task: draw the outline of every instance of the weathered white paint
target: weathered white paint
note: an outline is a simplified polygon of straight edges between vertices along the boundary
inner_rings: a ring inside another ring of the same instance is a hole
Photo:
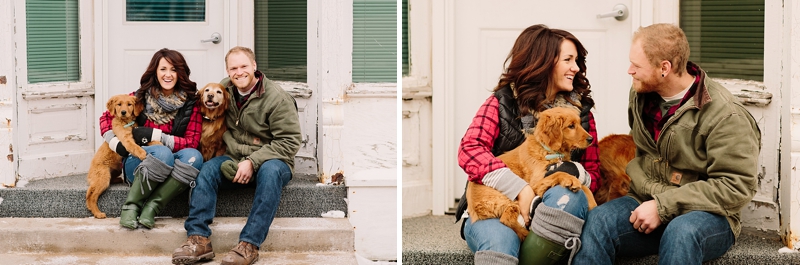
[[[342,137],[342,132],[345,121],[344,112],[345,90],[352,85],[351,70],[353,12],[351,0],[347,1],[314,1],[308,3],[309,16],[308,47],[308,84],[320,92],[321,111],[320,116],[322,134],[321,132],[319,142],[323,145],[317,150],[321,160],[320,171],[325,176],[331,176],[337,172],[344,169],[344,157]]]
[[[432,155],[432,134],[431,67],[431,38],[432,1],[424,0],[410,0],[409,5],[413,12],[409,12],[409,46],[410,67],[408,75],[402,77],[402,100],[401,106],[402,150],[401,160],[402,174],[402,217],[409,217],[431,214],[433,198]]]
[[[432,142],[431,131],[432,124],[431,119],[431,100],[429,96],[419,98],[404,98],[402,105],[402,137],[403,150],[402,154],[403,182],[402,187],[403,205],[402,209],[404,218],[430,214],[432,210],[432,201],[433,197],[431,168],[432,158],[431,146]]]
[[[347,99],[342,106],[345,119],[341,130],[340,149],[343,155],[341,169],[344,173],[346,181],[349,174],[369,169],[397,169],[397,121],[398,117],[397,110],[397,88],[395,83],[380,85],[376,84],[368,85],[361,84],[355,86],[363,90],[348,90],[346,95]]]
[[[90,97],[94,81],[93,67],[94,55],[94,32],[91,27],[80,27],[80,49],[81,73],[80,80],[76,82],[60,82],[33,84],[28,84],[27,75],[25,0],[17,0],[13,2],[14,18],[13,22],[14,30],[14,76],[16,83],[13,88],[15,117],[10,123],[14,129],[13,143],[16,160],[16,172],[20,180],[27,181],[37,179],[82,173],[88,171],[89,162],[94,152],[94,134],[87,122],[91,117],[91,111],[95,106]],[[92,15],[93,9],[91,0],[80,0],[80,25],[92,25]]]
[[[397,235],[398,223],[396,204],[397,206],[397,171],[394,167],[386,169],[372,169],[356,171],[347,178],[348,196],[349,201],[348,208],[350,222],[353,226],[355,233],[355,250],[361,256],[370,260],[389,261],[398,260],[397,251]]]
[[[0,68],[0,78],[5,78],[5,84],[0,83],[0,188],[7,186],[15,186],[16,180],[14,157],[13,152],[11,149],[13,141],[13,128],[11,125],[15,112],[13,107],[14,101],[14,89],[16,80],[14,70],[14,9],[15,1],[0,1],[0,37]]]
[[[275,81],[285,90],[292,94],[295,99],[298,109],[299,120],[301,125],[302,143],[298,152],[295,157],[295,164],[294,169],[296,174],[310,175],[315,176],[318,174],[317,145],[318,136],[317,135],[318,95],[309,87],[307,83],[282,81]]]
[[[788,100],[783,103],[780,114],[783,118],[780,125],[782,129],[781,139],[781,164],[780,175],[785,176],[781,180],[780,198],[781,208],[781,234],[784,238],[784,244],[795,250],[800,249],[800,172],[798,168],[800,164],[800,51],[800,12],[800,5],[793,1],[783,1],[784,8],[782,21],[784,26],[779,34],[784,37],[781,47],[783,61],[782,64],[783,84],[779,98]]]

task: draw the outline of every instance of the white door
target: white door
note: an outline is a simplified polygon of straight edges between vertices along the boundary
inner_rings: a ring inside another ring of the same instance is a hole
[[[103,2],[103,28],[95,30],[103,30],[104,34],[106,60],[99,65],[106,74],[97,77],[105,82],[98,84],[96,101],[98,114],[104,111],[105,101],[112,95],[134,92],[139,86],[139,81],[154,53],[159,49],[167,48],[181,52],[185,58],[191,71],[190,79],[197,83],[198,89],[210,82],[218,82],[227,75],[224,70],[224,54],[231,43],[224,30],[225,1],[202,1],[196,6],[181,6],[174,3],[148,3],[152,1],[109,1]],[[132,2],[149,2],[138,7]],[[212,35],[218,37],[218,41],[200,41],[212,39]]]
[[[598,13],[610,13],[617,4],[625,5],[630,13],[632,0],[599,0],[595,1],[575,0],[549,1],[504,1],[461,0],[453,2],[453,40],[446,44],[445,51],[452,51],[453,94],[453,111],[446,114],[448,120],[452,122],[453,134],[447,141],[448,152],[456,152],[461,138],[479,107],[489,96],[503,70],[503,63],[519,33],[530,25],[544,24],[552,28],[567,30],[576,36],[588,51],[587,60],[587,72],[596,106],[593,111],[597,125],[599,138],[611,133],[628,133],[626,108],[631,77],[626,73],[629,62],[628,55],[632,30],[631,13],[622,22],[612,17],[598,18]],[[450,187],[445,195],[446,203],[451,203],[463,193],[466,175],[458,166],[455,156],[450,156],[446,162],[448,166],[456,167],[451,171],[456,175],[444,183]]]

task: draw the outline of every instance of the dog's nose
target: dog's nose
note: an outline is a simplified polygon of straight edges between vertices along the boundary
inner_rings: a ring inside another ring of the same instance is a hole
[[[125,110],[123,110],[120,112],[122,116],[125,116],[127,113],[127,111]]]
[[[593,138],[590,134],[590,136],[588,136],[586,140],[588,144],[591,144],[593,142]]]
[[[214,99],[213,98],[213,96],[214,95],[211,94],[207,95],[207,99],[210,100]]]

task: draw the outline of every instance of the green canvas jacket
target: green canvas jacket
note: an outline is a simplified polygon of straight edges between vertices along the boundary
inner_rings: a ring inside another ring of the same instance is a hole
[[[662,222],[666,223],[678,216],[693,211],[703,211],[727,217],[734,236],[738,237],[741,230],[741,209],[750,202],[756,192],[757,172],[761,133],[753,117],[725,87],[707,77],[701,68],[698,73],[701,77],[695,95],[675,112],[665,123],[658,138],[655,142],[643,123],[642,116],[645,96],[630,89],[628,116],[632,135],[637,147],[636,157],[625,168],[632,181],[628,195],[640,202],[654,199],[657,203],[658,214]]]
[[[302,138],[297,108],[293,97],[276,84],[265,77],[239,111],[237,107],[233,93],[239,93],[228,77],[219,82],[231,93],[228,110],[226,116],[226,125],[228,129],[223,136],[223,140],[227,146],[225,154],[235,160],[240,162],[244,159],[249,159],[253,162],[254,172],[266,161],[272,159],[279,159],[287,164],[293,172],[294,167],[294,157],[299,150]]]

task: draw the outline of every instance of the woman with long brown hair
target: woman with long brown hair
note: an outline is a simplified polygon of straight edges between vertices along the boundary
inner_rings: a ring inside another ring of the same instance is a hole
[[[533,25],[524,30],[517,39],[505,62],[507,66],[492,94],[481,106],[461,141],[458,157],[460,167],[466,172],[470,181],[492,187],[519,203],[523,219],[531,224],[531,231],[523,244],[512,230],[495,219],[472,222],[464,211],[467,201],[463,195],[455,218],[463,219],[462,235],[475,255],[475,264],[552,264],[577,250],[582,224],[588,210],[588,200],[583,192],[573,192],[561,186],[555,186],[543,194],[535,194],[527,183],[508,169],[498,156],[522,144],[525,138],[523,131],[536,127],[539,113],[553,107],[569,107],[580,111],[581,125],[596,139],[597,135],[594,118],[590,110],[594,105],[586,72],[585,62],[587,51],[576,37],[567,31],[549,28],[544,25]],[[573,152],[571,156],[577,163],[565,162],[551,171],[562,171],[574,175],[594,192],[599,185],[599,168],[597,142],[595,140],[587,149]],[[530,214],[534,209],[537,213],[530,220]]]
[[[155,53],[140,80],[140,88],[131,94],[136,96],[138,104],[142,104],[143,109],[135,121],[139,126],[133,129],[133,135],[138,144],[143,146],[148,155],[143,161],[131,155],[119,142],[111,129],[112,116],[107,110],[100,118],[101,133],[112,149],[123,156],[123,168],[124,174],[131,187],[120,214],[120,225],[130,229],[136,229],[139,223],[148,228],[154,228],[154,217],[176,196],[185,190],[198,174],[203,162],[202,155],[197,149],[202,131],[202,118],[196,104],[197,85],[189,77],[191,72],[181,52],[164,48]],[[151,141],[160,141],[163,145],[146,146]]]

